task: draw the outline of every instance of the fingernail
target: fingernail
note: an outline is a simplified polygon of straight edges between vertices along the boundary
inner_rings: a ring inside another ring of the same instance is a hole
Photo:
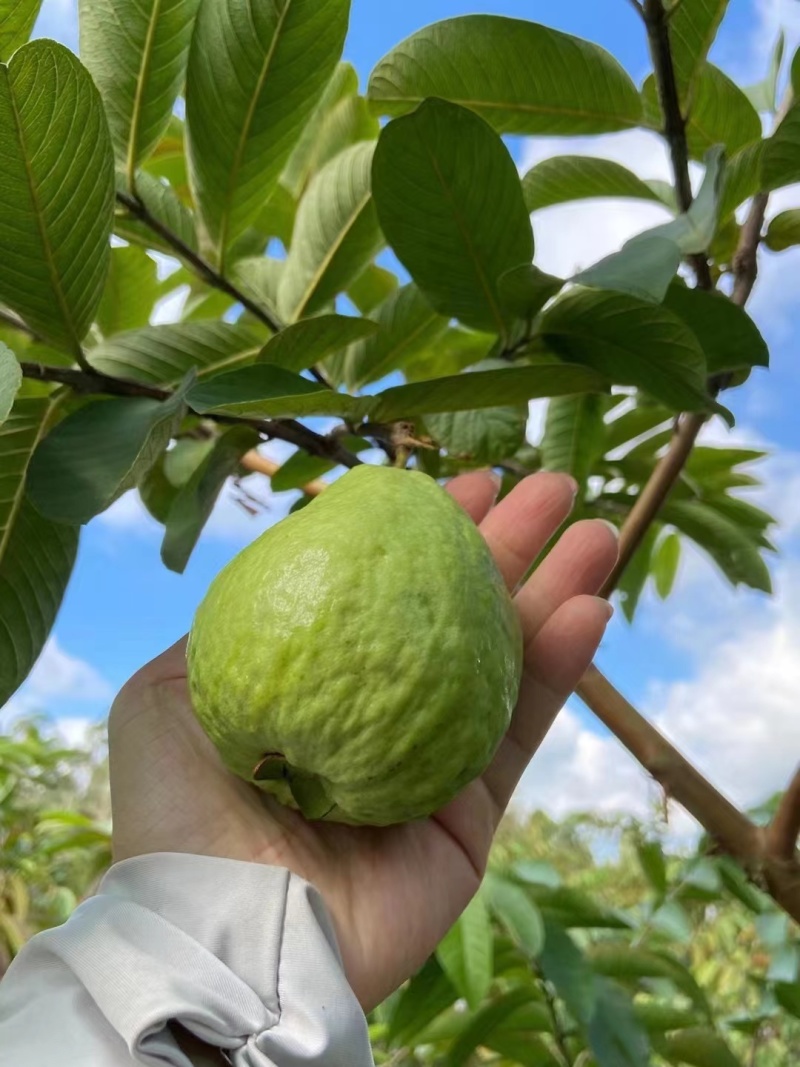
[[[620,533],[619,527],[612,522],[608,520],[604,519],[596,520],[603,523],[612,533],[615,539],[619,541]]]
[[[488,471],[489,476],[495,485],[498,492],[502,486],[503,480],[503,475],[493,469]]]
[[[598,603],[603,605],[604,609],[606,610],[608,622],[614,616],[615,612],[615,608],[609,601],[604,598],[600,597],[596,597],[595,599]]]
[[[570,475],[565,475],[571,489],[573,497],[576,497],[579,491],[580,487],[576,479]]]

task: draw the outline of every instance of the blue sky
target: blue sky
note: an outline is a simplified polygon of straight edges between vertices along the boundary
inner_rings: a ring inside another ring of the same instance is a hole
[[[733,795],[744,804],[779,786],[800,751],[800,732],[789,696],[799,688],[800,672],[792,654],[793,635],[800,639],[800,606],[793,594],[800,561],[800,432],[793,412],[798,396],[797,328],[793,312],[800,257],[789,253],[769,260],[752,311],[773,347],[773,368],[732,400],[739,421],[734,441],[770,445],[776,454],[764,468],[770,483],[762,498],[784,521],[780,537],[782,555],[775,568],[778,593],[774,601],[749,593],[734,593],[698,555],[686,559],[674,598],[666,605],[648,597],[633,629],[615,619],[598,660],[602,668]],[[180,636],[189,627],[193,612],[213,576],[247,541],[286,512],[293,497],[272,497],[265,482],[253,488],[266,502],[266,512],[253,521],[228,498],[218,511],[183,577],[168,573],[160,563],[158,527],[144,516],[135,498],[126,498],[85,530],[78,564],[46,657],[14,702],[14,710],[40,709],[75,725],[104,713],[114,692],[136,668]],[[541,0],[383,0],[355,0],[346,52],[365,82],[371,67],[392,45],[427,22],[475,11],[535,19],[599,42],[612,51],[637,79],[646,71],[647,55],[640,26],[627,0],[577,0],[557,5]],[[558,812],[589,805],[644,810],[654,796],[631,761],[575,702],[558,725],[520,790],[520,802],[546,805]],[[570,271],[618,248],[630,236],[658,220],[658,208],[643,204],[582,205],[545,211],[535,218],[538,263],[546,269]],[[791,0],[732,0],[729,18],[715,48],[714,60],[738,78],[756,80],[764,69],[779,26],[785,26],[793,43],[800,39],[799,6]],[[636,133],[598,139],[517,141],[513,147],[521,166],[562,151],[614,156],[646,177],[667,177],[664,151],[653,136]],[[72,0],[46,0],[36,32],[76,47],[76,19]],[[781,193],[780,206],[800,204],[800,192]],[[723,427],[711,425],[709,439],[724,441]],[[531,433],[535,436],[539,412],[533,411]]]

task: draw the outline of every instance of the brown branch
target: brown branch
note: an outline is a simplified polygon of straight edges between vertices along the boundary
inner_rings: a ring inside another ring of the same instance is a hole
[[[679,801],[698,821],[724,851],[739,862],[758,885],[768,890],[776,901],[796,920],[800,923],[800,867],[768,853],[766,846],[767,835],[710,784],[696,768],[618,692],[596,667],[592,666],[582,680],[577,691],[587,705],[661,786],[667,795]]]
[[[767,853],[776,860],[790,862],[797,860],[797,843],[800,836],[800,767],[796,773],[781,801],[767,833]]]
[[[734,285],[732,297],[733,302],[742,307],[746,304],[753,290],[758,274],[758,255],[769,198],[769,193],[759,193],[752,200],[750,211],[741,232],[739,245],[733,260]]]
[[[164,401],[172,395],[168,389],[104,375],[92,369],[86,371],[73,368],[54,367],[32,362],[21,362],[23,376],[29,379],[67,385],[79,394],[93,394],[137,398],[148,398]],[[249,425],[267,437],[286,441],[314,455],[329,459],[348,468],[361,464],[356,456],[343,447],[335,435],[321,436],[294,419],[260,420],[209,413],[203,417],[220,424],[231,425]]]
[[[272,331],[276,333],[283,329],[284,325],[273,311],[267,309],[250,298],[181,239],[150,212],[141,200],[122,191],[117,191],[116,198],[131,214],[164,240],[186,264],[190,266],[207,284],[225,293],[249,311]]]

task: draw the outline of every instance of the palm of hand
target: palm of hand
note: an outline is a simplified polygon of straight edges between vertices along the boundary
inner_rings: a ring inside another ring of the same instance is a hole
[[[109,733],[115,860],[155,852],[186,852],[276,865],[293,871],[319,888],[332,916],[349,981],[367,1011],[418,969],[477,890],[496,826],[524,769],[552,723],[553,718],[591,660],[608,618],[607,607],[593,597],[614,562],[616,545],[605,524],[590,522],[573,525],[517,596],[526,642],[526,667],[520,702],[510,730],[488,771],[449,806],[428,820],[379,830],[307,822],[297,813],[281,807],[227,772],[193,715],[186,684],[183,640],[138,673],[121,692],[112,711]],[[512,589],[570,511],[573,493],[566,477],[542,474],[527,480],[493,510],[494,486],[489,476],[478,474],[458,478],[449,489],[480,525]]]

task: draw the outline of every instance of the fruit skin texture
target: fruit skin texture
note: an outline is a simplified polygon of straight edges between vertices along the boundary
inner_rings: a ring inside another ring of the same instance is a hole
[[[356,824],[387,825],[427,816],[445,805],[488,766],[507,728],[519,692],[523,642],[517,612],[481,534],[459,506],[427,474],[365,465],[347,473],[311,504],[264,533],[218,574],[197,612],[188,647],[188,677],[196,714],[230,770],[253,783],[256,767],[269,754],[282,754],[276,779],[254,784],[311,817]]]

